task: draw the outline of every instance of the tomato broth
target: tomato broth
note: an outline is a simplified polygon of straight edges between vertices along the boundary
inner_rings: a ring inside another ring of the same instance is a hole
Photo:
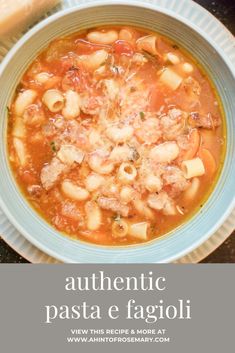
[[[46,221],[62,233],[74,238],[102,245],[129,245],[148,241],[161,236],[176,228],[201,208],[214,186],[223,162],[225,134],[225,129],[220,101],[208,77],[196,61],[176,44],[162,35],[128,26],[104,26],[54,40],[44,51],[40,53],[22,77],[9,111],[8,142],[9,158],[16,181],[30,204]]]

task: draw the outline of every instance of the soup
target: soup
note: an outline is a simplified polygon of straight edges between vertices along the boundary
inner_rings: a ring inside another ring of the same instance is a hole
[[[31,206],[46,220],[59,231],[74,238],[103,245],[126,245],[149,241],[167,233],[184,222],[200,208],[213,188],[223,159],[224,132],[222,115],[218,98],[208,78],[195,61],[177,45],[161,35],[130,27],[100,27],[54,40],[35,60],[22,77],[9,111],[8,144],[10,163],[17,182]]]

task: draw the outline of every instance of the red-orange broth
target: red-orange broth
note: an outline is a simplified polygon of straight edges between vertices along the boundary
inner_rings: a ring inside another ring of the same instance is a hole
[[[218,175],[223,158],[225,129],[219,100],[208,78],[195,61],[177,45],[161,35],[130,27],[122,26],[97,28],[54,40],[34,61],[22,78],[9,111],[8,146],[10,163],[17,182],[31,206],[46,220],[58,230],[74,238],[103,245],[125,245],[148,241],[165,234],[181,224],[200,208],[212,189]]]

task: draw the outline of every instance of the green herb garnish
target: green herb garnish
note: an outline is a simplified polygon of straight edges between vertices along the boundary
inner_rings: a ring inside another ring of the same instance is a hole
[[[139,114],[142,121],[143,120],[145,119],[145,115],[144,112],[140,112]]]

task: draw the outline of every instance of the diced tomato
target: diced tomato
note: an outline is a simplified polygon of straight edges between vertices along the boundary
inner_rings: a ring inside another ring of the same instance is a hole
[[[122,40],[118,40],[113,44],[114,52],[118,55],[134,56],[133,55],[134,51],[131,45],[126,41]]]
[[[76,57],[72,56],[66,56],[61,58],[60,58],[53,61],[48,64],[49,71],[56,75],[61,76],[63,76],[70,68],[75,66],[76,62]]]
[[[151,111],[157,111],[162,107],[165,105],[165,97],[161,90],[156,86],[154,86],[151,91],[150,96],[150,102],[149,106]]]

